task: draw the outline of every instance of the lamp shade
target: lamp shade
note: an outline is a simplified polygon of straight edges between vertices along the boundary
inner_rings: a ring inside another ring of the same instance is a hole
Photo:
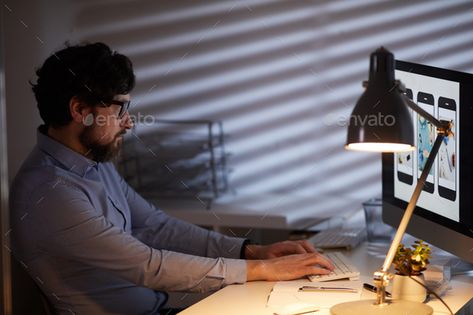
[[[365,91],[358,101],[350,117],[348,129],[346,148],[352,150],[387,152],[412,151],[414,148],[414,134],[411,115],[399,91],[394,76],[394,57],[392,53],[382,47],[371,54],[370,59],[370,69],[368,85]]]

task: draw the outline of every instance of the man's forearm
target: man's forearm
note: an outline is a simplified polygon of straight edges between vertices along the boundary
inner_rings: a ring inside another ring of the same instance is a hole
[[[264,264],[262,261],[258,260],[247,260],[247,281],[267,280],[266,279],[264,275]]]

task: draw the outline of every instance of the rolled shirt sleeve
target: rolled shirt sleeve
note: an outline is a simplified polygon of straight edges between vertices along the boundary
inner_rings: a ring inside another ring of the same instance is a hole
[[[39,247],[51,255],[57,255],[82,262],[95,267],[102,268],[120,277],[138,285],[161,291],[205,291],[218,289],[228,284],[235,283],[242,283],[246,281],[246,261],[228,258],[212,258],[192,256],[188,254],[156,249],[142,242],[120,228],[113,225],[101,214],[92,205],[84,192],[64,182],[59,183],[55,182],[43,186],[36,190],[38,202],[29,212],[29,221],[39,223],[30,227],[36,234]],[[183,232],[182,225],[178,225],[182,230],[167,236],[167,241]],[[171,222],[171,229],[176,224],[168,219],[159,226],[165,226]],[[239,248],[234,251],[239,252]]]
[[[179,291],[202,292],[219,289],[228,284],[243,283],[246,281],[246,262],[243,260],[224,258],[215,258],[217,259],[195,256],[162,250],[162,261],[167,266],[160,271],[160,279],[165,286],[164,291]]]

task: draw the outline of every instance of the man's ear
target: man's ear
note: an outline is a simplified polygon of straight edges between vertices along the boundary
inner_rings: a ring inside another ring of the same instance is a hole
[[[87,120],[91,120],[88,118],[94,118],[92,117],[88,117],[92,115],[90,106],[81,101],[75,96],[73,97],[72,97],[69,104],[69,108],[71,116],[73,121],[79,124],[85,124]]]

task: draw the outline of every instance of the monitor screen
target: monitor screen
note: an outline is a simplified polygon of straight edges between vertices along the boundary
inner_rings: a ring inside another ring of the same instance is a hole
[[[395,77],[406,86],[406,95],[423,109],[438,119],[452,121],[452,133],[444,138],[417,203],[414,215],[409,224],[407,232],[473,263],[473,214],[472,193],[473,178],[472,173],[473,119],[473,75],[454,71],[401,61],[396,61]],[[406,153],[383,154],[383,221],[396,227],[411,197],[437,135],[435,127],[424,118],[411,110],[411,122],[414,126],[416,151]]]

